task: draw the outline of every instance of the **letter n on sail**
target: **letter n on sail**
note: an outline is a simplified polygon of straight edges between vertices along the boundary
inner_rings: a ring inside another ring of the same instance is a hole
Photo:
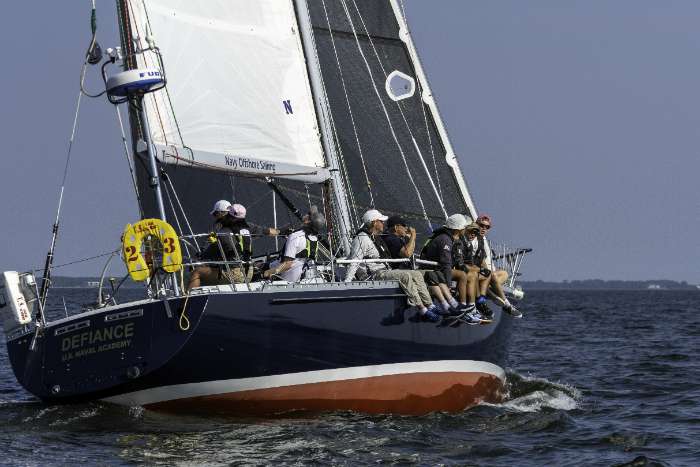
[[[293,108],[292,110],[291,100],[284,100],[283,103],[285,110],[286,114],[293,114]]]

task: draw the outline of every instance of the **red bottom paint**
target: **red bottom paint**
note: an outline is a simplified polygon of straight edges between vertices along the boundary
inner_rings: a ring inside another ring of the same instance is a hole
[[[389,375],[355,379],[313,383],[226,393],[170,400],[146,405],[147,409],[183,412],[210,412],[241,415],[267,415],[294,410],[315,411],[351,410],[368,413],[390,413],[410,415],[420,415],[436,411],[458,412],[482,402],[500,402],[503,397],[503,381],[496,376],[486,373],[476,373],[436,372]]]

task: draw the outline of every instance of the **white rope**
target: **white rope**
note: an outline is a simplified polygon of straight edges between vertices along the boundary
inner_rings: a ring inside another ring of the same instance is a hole
[[[398,108],[405,125],[413,141],[415,149],[424,169],[439,204],[446,218],[447,214],[441,194],[436,188],[431,175],[428,170],[422,154],[417,145],[412,131],[400,102],[396,101],[397,108]],[[388,75],[383,63],[370,34],[355,0],[352,0],[356,11],[364,29],[371,47],[386,79]],[[420,106],[423,106],[422,101]]]
[[[340,77],[345,99],[347,106],[355,139],[360,157],[370,199],[370,206],[374,208],[375,204],[371,186],[371,182],[369,178],[365,161],[352,109],[345,80],[335,42],[335,39],[331,25],[326,6],[325,0],[322,0],[322,4],[324,11],[334,53]]]
[[[423,214],[428,225],[432,230],[432,225],[428,216],[419,190],[414,180],[409,167],[403,150],[399,141],[387,110],[376,84],[373,73],[360,44],[356,29],[345,0],[341,0],[346,16],[351,27],[354,38],[359,51],[371,80],[372,86],[378,99],[383,111],[393,138],[396,144],[407,172],[409,180],[414,188]]]

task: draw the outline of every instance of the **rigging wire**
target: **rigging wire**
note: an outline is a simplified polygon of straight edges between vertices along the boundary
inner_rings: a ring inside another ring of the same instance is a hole
[[[426,104],[422,101],[424,89],[421,80],[417,78],[418,91],[421,98],[421,108],[424,119],[425,127],[432,159],[434,171],[440,196],[443,199],[444,197],[440,180],[440,175],[437,166],[436,157],[426,109]],[[400,0],[400,5],[402,13],[403,25],[406,29],[407,34],[410,36],[410,32],[407,20],[405,4],[404,0]]]
[[[166,185],[165,194],[172,211],[175,222],[180,235],[180,236],[184,236],[184,232],[181,226],[180,222],[179,217],[176,210],[168,189],[168,185]],[[189,250],[187,242],[183,242],[187,256],[192,263],[192,256]]]
[[[86,53],[84,62],[82,66],[79,80],[81,93],[85,94],[88,97],[94,98],[99,97],[106,93],[106,89],[96,94],[91,94],[85,90],[84,85],[85,78],[88,65],[98,64],[102,57],[102,52],[99,45],[96,40],[97,24],[95,0],[92,0],[91,21],[91,40]]]
[[[338,153],[339,165],[338,169],[343,182],[346,187],[351,187],[351,186],[342,148],[333,116],[332,110],[326,97],[320,104],[328,117],[332,132],[333,140],[328,143],[333,144]],[[351,224],[350,226],[346,225],[346,221],[345,216],[340,215],[337,223],[340,227],[341,232],[345,229],[346,233],[354,230],[358,218],[357,207],[354,196],[354,191],[351,189],[346,192],[349,199],[347,208],[352,208],[347,210],[347,222]],[[320,63],[317,64],[319,78],[323,89],[327,96],[327,88]],[[331,201],[334,205],[336,214],[345,211],[345,207],[339,205],[338,197],[333,196]],[[338,242],[340,248],[343,242]]]
[[[397,108],[398,108],[407,130],[408,131],[417,154],[424,169],[427,177],[446,219],[447,217],[447,213],[441,196],[438,192],[436,188],[419,147],[417,143],[400,102],[396,101]],[[388,75],[372,38],[357,4],[356,0],[352,0],[354,6],[358,16],[364,29],[370,45],[386,79]],[[352,24],[353,32],[355,32],[354,26]],[[343,0],[344,6],[345,4],[345,0]],[[428,220],[429,226],[431,222]]]
[[[121,132],[121,137],[124,149],[125,157],[127,161],[133,186],[135,193],[139,210],[139,214],[142,219],[144,216],[140,195],[138,188],[136,177],[132,163],[131,156],[129,152],[128,145],[122,120],[120,111],[118,105],[114,105]]]
[[[184,219],[184,221],[189,231],[190,235],[194,238],[194,233],[186,213],[181,203],[171,179],[169,175],[162,169],[161,170],[162,177],[166,183],[170,188],[181,213]],[[199,254],[201,253],[201,249],[198,243],[194,242]],[[173,207],[173,211],[175,214],[175,210]]]
[[[349,23],[359,52],[362,58],[370,78],[371,83],[382,109],[388,124],[390,131],[398,149],[405,166],[409,179],[415,191],[422,211],[429,228],[433,229],[419,190],[412,175],[404,152],[399,141],[394,127],[391,121],[390,116],[377,87],[371,67],[362,49],[354,23],[347,5],[346,0],[340,0]]]
[[[150,44],[147,43],[148,49],[144,49],[141,43],[144,40],[148,41],[148,28],[150,28],[145,2],[142,2],[145,15],[147,19],[146,25],[146,29],[144,32],[145,36],[142,36],[138,23],[133,23],[137,35],[138,45],[141,50],[145,66],[150,67],[149,63],[148,56],[145,52],[150,49]],[[155,109],[163,139],[166,145],[168,144],[165,128],[156,96],[154,93],[150,93],[150,97],[152,101],[152,105]],[[156,48],[155,52],[158,65],[162,71],[162,61]],[[144,95],[143,105],[148,113],[148,104]],[[127,0],[128,8],[134,9],[130,1]]]
[[[118,249],[99,254],[92,256],[75,260],[57,265],[52,265],[51,269],[56,269],[68,266],[85,262],[115,254],[121,251],[121,248]],[[39,269],[39,267],[35,267],[37,268],[32,268],[35,270]]]
[[[370,204],[372,208],[375,206],[372,189],[372,185],[368,173],[355,121],[342,68],[335,42],[333,31],[328,14],[325,0],[322,0],[322,4],[324,11],[329,33],[343,90],[354,135],[363,170],[370,199]]]
[[[164,88],[167,103],[163,104],[170,108],[169,116],[172,117],[172,121],[175,125],[176,130],[182,147],[188,151],[190,157],[194,162],[194,152],[189,146],[185,144],[178,118],[175,112],[168,86]],[[148,29],[152,31],[152,27],[148,11],[145,0],[142,0],[142,6],[146,19],[146,25]],[[154,94],[153,98],[154,104],[158,113],[159,120],[164,139],[167,145],[166,134],[156,99]],[[159,52],[156,55],[159,62],[160,69],[164,71],[165,67],[163,57]],[[176,161],[176,166],[179,161],[179,157]]]
[[[73,143],[74,143],[83,92],[81,83],[80,90],[78,94],[70,139],[69,140],[66,158],[59,195],[58,204],[56,212],[55,221],[52,228],[52,239],[46,259],[44,269],[40,297],[41,305],[40,310],[45,304],[49,288],[51,271],[58,233],[64,193],[71,158]],[[83,75],[81,79],[85,79]]]

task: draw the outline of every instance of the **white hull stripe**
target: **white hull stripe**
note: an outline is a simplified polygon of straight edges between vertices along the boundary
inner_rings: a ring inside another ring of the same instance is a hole
[[[109,402],[131,406],[140,406],[179,399],[230,393],[253,390],[358,379],[395,375],[423,373],[480,373],[492,375],[505,382],[505,373],[503,369],[492,363],[470,360],[449,360],[445,361],[414,362],[353,367],[247,378],[212,381],[158,387],[110,397],[102,400]]]

